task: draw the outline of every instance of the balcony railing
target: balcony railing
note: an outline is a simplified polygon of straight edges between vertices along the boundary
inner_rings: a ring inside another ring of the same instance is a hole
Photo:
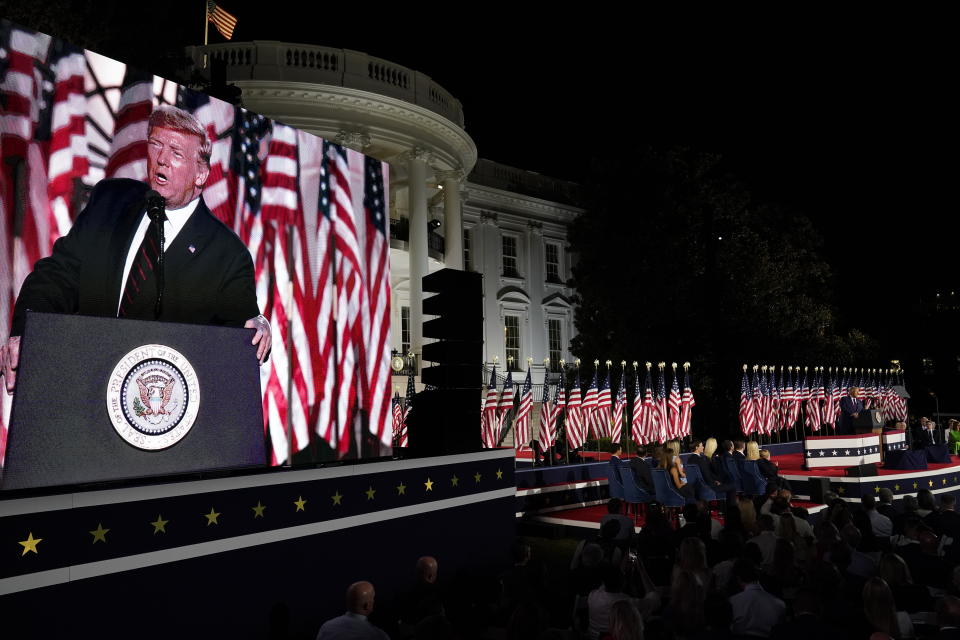
[[[271,80],[331,85],[363,90],[403,100],[435,112],[463,129],[464,121],[461,103],[427,75],[380,58],[370,56],[363,52],[312,45],[286,43],[275,41],[254,41],[189,47],[187,51],[199,69],[205,54],[226,64],[226,81]]]
[[[390,227],[391,241],[399,241],[399,243],[390,243],[395,248],[405,250],[409,250],[409,218],[390,219]],[[428,255],[438,261],[443,261],[445,252],[445,241],[444,237],[430,230],[427,234],[428,246]]]

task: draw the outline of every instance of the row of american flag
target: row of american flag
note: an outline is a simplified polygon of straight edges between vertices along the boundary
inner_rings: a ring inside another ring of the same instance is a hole
[[[387,215],[388,171],[379,161],[330,142],[38,33],[1,21],[0,26],[0,264],[0,333],[5,340],[17,291],[36,260],[50,254],[55,240],[66,233],[82,207],[83,193],[103,177],[146,178],[147,120],[156,103],[173,102],[194,114],[213,141],[210,177],[202,195],[209,209],[247,244],[254,261],[258,304],[275,332],[271,359],[261,369],[265,430],[273,463],[278,465],[316,440],[325,441],[337,456],[344,456],[364,439],[390,447],[390,279]],[[6,429],[0,432],[0,462]],[[7,405],[2,425],[9,423]]]
[[[766,435],[796,427],[799,423],[810,432],[818,432],[824,427],[833,428],[840,414],[840,401],[850,387],[858,387],[866,409],[873,408],[880,410],[882,419],[904,421],[907,417],[907,402],[893,387],[904,385],[900,371],[856,368],[822,367],[804,368],[789,366],[765,366],[754,365],[751,376],[748,372],[748,366],[744,364],[741,385],[739,419],[741,430],[747,437],[753,434]]]
[[[481,440],[485,448],[500,447],[512,422],[515,449],[527,447],[534,438],[543,450],[552,447],[563,434],[570,450],[582,447],[589,438],[608,438],[614,442],[620,442],[626,434],[637,444],[660,443],[691,435],[692,410],[696,403],[690,384],[689,363],[684,364],[682,391],[676,362],[672,364],[673,376],[669,393],[666,384],[665,363],[658,363],[659,375],[654,385],[653,364],[646,363],[646,380],[642,390],[637,363],[633,363],[633,388],[628,402],[626,361],[621,362],[618,386],[612,387],[613,365],[607,360],[605,375],[601,378],[599,363],[595,364],[592,379],[586,388],[582,387],[579,366],[571,387],[562,382],[539,385],[539,396],[535,401],[530,366],[520,391],[516,392],[511,370],[507,375],[499,392],[496,365],[492,368],[486,394],[481,407]],[[532,432],[534,402],[539,402],[539,433],[535,439]]]

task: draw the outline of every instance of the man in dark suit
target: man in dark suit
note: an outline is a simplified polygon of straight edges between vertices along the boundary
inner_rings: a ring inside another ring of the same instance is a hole
[[[233,232],[213,217],[200,195],[208,177],[211,145],[202,126],[191,114],[171,106],[156,108],[149,118],[147,149],[147,183],[126,179],[109,179],[100,181],[68,234],[55,242],[52,255],[38,261],[22,286],[14,312],[11,335],[3,349],[3,370],[8,392],[13,391],[19,358],[19,344],[27,310],[255,328],[256,355],[261,364],[269,351],[271,339],[269,323],[259,312],[256,300],[253,263],[248,249]],[[147,216],[148,201],[156,219]]]
[[[732,442],[734,450],[733,450],[732,454],[736,459],[741,461],[745,460],[745,442],[742,440],[736,440]]]
[[[859,417],[859,413],[864,410],[864,403],[859,397],[859,387],[850,387],[848,391],[848,396],[841,398],[840,405],[841,413],[837,425],[837,435],[851,435],[855,433],[853,425],[853,420]]]
[[[935,422],[925,417],[921,417],[920,426],[914,439],[915,443],[922,447],[933,446],[939,444],[941,439],[938,434],[937,430],[937,426]]]
[[[707,487],[718,494],[727,494],[727,500],[730,501],[732,491],[732,499],[736,497],[735,489],[733,484],[722,481],[714,472],[711,462],[703,455],[704,447],[703,442],[698,439],[694,439],[691,444],[691,455],[688,457],[687,464],[696,464]]]
[[[644,459],[644,451],[638,448],[637,455],[638,456],[628,459],[628,465],[631,471],[633,477],[638,486],[651,494],[655,493],[655,489],[652,477],[651,469]]]

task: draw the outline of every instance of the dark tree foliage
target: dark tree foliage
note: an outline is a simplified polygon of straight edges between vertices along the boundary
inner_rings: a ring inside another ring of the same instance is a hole
[[[630,164],[597,161],[593,165],[588,212],[573,223],[569,236],[576,263],[571,284],[576,288],[576,336],[570,350],[585,360],[689,360],[697,402],[694,425],[698,433],[722,433],[735,428],[741,364],[790,365],[862,365],[875,361],[876,344],[856,329],[843,336],[835,334],[830,267],[821,256],[821,238],[803,214],[755,200],[745,186],[727,173],[719,156],[686,148],[648,149],[641,151]]]

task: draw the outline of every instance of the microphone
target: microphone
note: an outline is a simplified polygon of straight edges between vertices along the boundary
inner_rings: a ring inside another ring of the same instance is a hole
[[[157,263],[155,271],[157,290],[157,296],[155,304],[155,319],[159,319],[162,308],[162,299],[164,288],[164,247],[165,243],[164,224],[166,218],[165,209],[166,199],[155,190],[149,190],[145,197],[146,213],[150,219],[156,226],[158,252]]]

